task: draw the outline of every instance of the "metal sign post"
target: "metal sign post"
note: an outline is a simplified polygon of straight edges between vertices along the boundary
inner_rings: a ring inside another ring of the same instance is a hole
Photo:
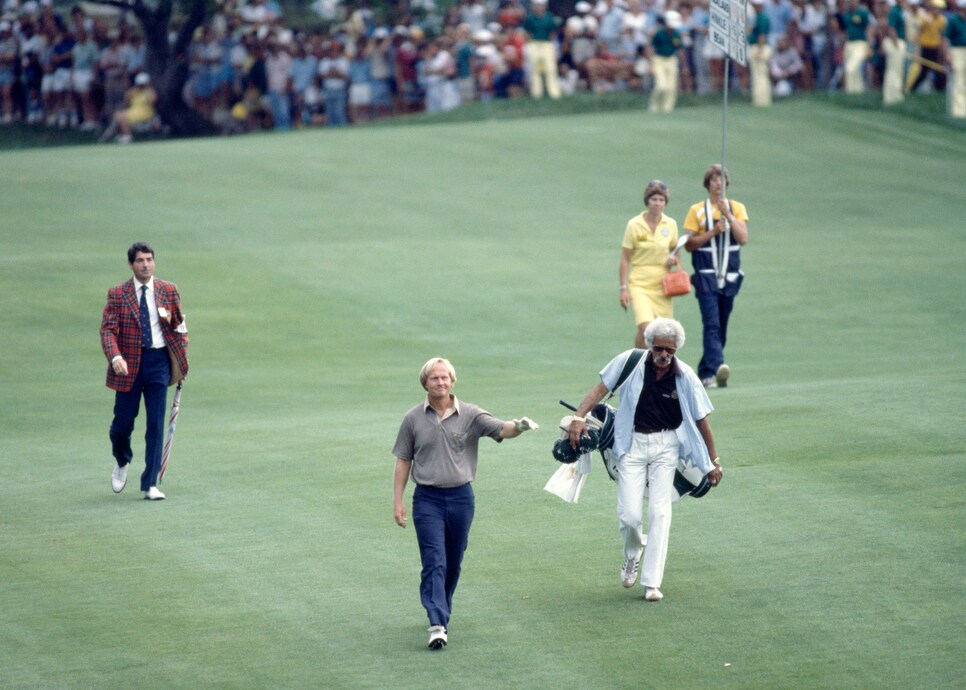
[[[745,34],[746,0],[710,0],[709,27],[708,37],[711,42],[726,54],[724,65],[721,163],[722,173],[722,197],[726,196],[724,181],[727,123],[727,105],[729,92],[730,62],[733,59],[744,67],[747,63],[747,40]]]

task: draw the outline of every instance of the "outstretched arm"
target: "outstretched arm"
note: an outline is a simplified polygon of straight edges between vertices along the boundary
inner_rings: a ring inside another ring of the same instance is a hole
[[[539,425],[527,417],[523,417],[519,419],[515,419],[505,422],[500,433],[500,440],[505,439],[514,438],[529,430],[538,429]]]

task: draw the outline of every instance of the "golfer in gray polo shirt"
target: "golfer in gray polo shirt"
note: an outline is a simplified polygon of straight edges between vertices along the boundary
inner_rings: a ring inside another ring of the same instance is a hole
[[[457,585],[475,506],[471,483],[476,477],[479,438],[486,436],[500,442],[539,426],[526,417],[505,421],[498,419],[474,404],[459,400],[451,393],[457,374],[448,360],[437,357],[429,360],[421,369],[419,379],[428,397],[407,412],[400,427],[393,450],[396,461],[393,485],[394,519],[399,526],[405,528],[408,521],[404,493],[410,474],[416,486],[412,499],[412,514],[422,561],[420,597],[429,619],[429,649],[441,649],[447,644],[453,594]]]

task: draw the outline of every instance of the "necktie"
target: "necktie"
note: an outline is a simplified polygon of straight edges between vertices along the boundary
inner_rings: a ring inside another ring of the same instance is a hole
[[[146,296],[147,286],[143,284],[140,302],[140,321],[142,337],[142,347],[149,348],[153,345],[150,316],[147,304]]]

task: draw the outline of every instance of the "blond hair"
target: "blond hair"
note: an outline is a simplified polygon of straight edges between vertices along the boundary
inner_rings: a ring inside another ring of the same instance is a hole
[[[451,363],[447,359],[440,357],[434,357],[427,361],[422,367],[419,374],[419,380],[422,387],[426,390],[426,383],[430,373],[437,365],[442,364],[446,369],[454,385],[457,379],[455,369]]]

